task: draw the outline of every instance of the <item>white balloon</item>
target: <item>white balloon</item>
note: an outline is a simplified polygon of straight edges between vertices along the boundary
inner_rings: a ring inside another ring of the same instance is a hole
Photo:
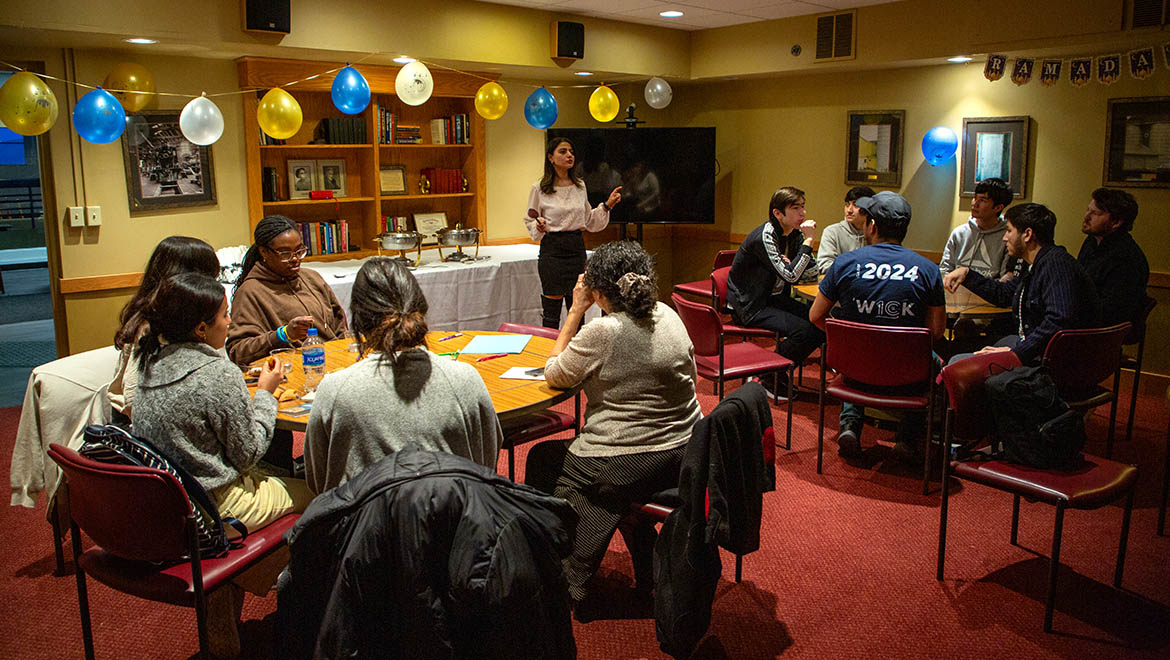
[[[207,146],[212,144],[220,138],[224,130],[224,118],[219,108],[208,98],[201,96],[190,101],[181,112],[179,120],[180,129],[185,138],[196,145]]]
[[[662,109],[669,105],[672,99],[672,90],[669,84],[663,79],[656,77],[652,77],[646,84],[644,95],[647,102],[652,108],[658,109]]]
[[[433,89],[433,79],[427,67],[419,61],[409,63],[402,67],[396,77],[395,86],[396,93],[400,100],[409,105],[416,106],[425,103],[431,96]]]

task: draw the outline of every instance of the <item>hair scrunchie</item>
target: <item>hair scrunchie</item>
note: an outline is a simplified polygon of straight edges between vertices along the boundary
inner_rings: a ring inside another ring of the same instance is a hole
[[[617,284],[620,292],[623,297],[628,296],[631,288],[637,282],[649,282],[649,278],[645,275],[632,272],[628,272],[618,279]]]

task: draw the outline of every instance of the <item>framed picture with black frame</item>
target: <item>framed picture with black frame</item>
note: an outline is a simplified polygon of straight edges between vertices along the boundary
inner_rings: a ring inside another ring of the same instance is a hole
[[[184,137],[179,126],[179,111],[143,111],[128,118],[122,140],[130,212],[212,205],[217,203],[212,159],[210,146],[195,145]]]
[[[1121,187],[1155,187],[1170,188],[1170,96],[1158,97],[1119,98],[1108,100],[1103,185]]]
[[[848,111],[845,180],[846,185],[875,185],[885,187],[900,187],[902,174],[905,110],[866,110],[862,111]]]
[[[963,128],[960,179],[960,196],[974,197],[977,183],[988,178],[1000,178],[1008,184],[1015,198],[1026,197],[1026,179],[1029,145],[1030,116],[1008,116],[1003,117],[963,118]]]

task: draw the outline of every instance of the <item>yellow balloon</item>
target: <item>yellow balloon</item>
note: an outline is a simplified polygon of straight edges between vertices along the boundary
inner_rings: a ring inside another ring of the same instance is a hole
[[[477,92],[474,103],[477,113],[486,119],[491,120],[498,119],[506,112],[508,105],[508,97],[503,87],[494,81],[490,81],[481,86]]]
[[[129,62],[123,62],[115,66],[106,77],[103,86],[117,98],[126,112],[131,114],[143,109],[155,99],[155,82],[152,73],[144,67],[138,64]],[[127,91],[112,91],[114,90],[129,90]]]
[[[28,72],[21,72],[13,75],[0,89],[0,119],[6,127],[21,135],[32,136],[43,134],[51,128],[57,119],[59,109],[57,101],[51,89],[37,76]]]
[[[614,92],[606,86],[602,85],[597,88],[591,95],[588,104],[589,111],[593,118],[600,122],[609,122],[615,119],[619,111],[619,103],[618,98]]]
[[[269,90],[260,101],[257,114],[258,123],[265,134],[277,139],[288,139],[295,135],[302,125],[303,117],[301,107],[294,97],[282,88],[277,87]]]

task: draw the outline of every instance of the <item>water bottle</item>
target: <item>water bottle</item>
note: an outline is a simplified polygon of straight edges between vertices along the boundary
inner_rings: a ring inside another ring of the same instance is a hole
[[[318,336],[317,328],[308,328],[307,337],[301,348],[303,369],[305,376],[304,385],[306,393],[314,391],[323,378],[325,370],[325,351],[323,343]]]

